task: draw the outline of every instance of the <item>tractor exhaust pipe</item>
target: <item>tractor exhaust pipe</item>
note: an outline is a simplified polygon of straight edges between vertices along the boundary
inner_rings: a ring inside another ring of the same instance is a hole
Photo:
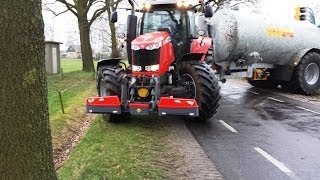
[[[135,13],[135,6],[133,1],[132,0],[128,0],[128,1],[131,6],[131,15],[134,15]]]
[[[128,0],[128,1],[132,7],[131,11],[131,15],[128,15],[127,22],[127,55],[129,64],[132,65],[132,59],[131,46],[131,42],[136,38],[137,34],[137,16],[135,14],[135,6],[133,1],[132,0]]]

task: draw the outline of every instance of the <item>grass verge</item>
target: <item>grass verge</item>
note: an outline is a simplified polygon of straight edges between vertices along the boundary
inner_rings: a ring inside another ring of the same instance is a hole
[[[85,99],[90,96],[96,95],[95,82],[91,73],[81,72],[82,62],[77,60],[61,60],[61,66],[64,70],[63,77],[61,74],[55,75],[48,75],[48,92],[49,112],[51,131],[53,142],[54,151],[61,150],[70,138],[81,125],[87,115],[85,111]],[[65,110],[65,114],[62,114],[58,92],[65,90],[62,94],[62,97]]]
[[[52,75],[48,76],[48,92],[50,119],[53,141],[54,151],[58,159],[69,155],[63,166],[59,166],[58,173],[59,179],[101,179],[104,175],[109,179],[166,179],[171,177],[174,173],[176,161],[178,154],[173,148],[167,145],[167,137],[169,133],[166,128],[168,126],[156,117],[132,117],[130,121],[120,124],[113,124],[105,123],[100,116],[95,120],[85,136],[81,140],[79,144],[74,149],[66,147],[67,143],[73,142],[73,138],[87,121],[88,117],[93,118],[85,112],[85,98],[96,95],[95,82],[92,75],[89,73],[81,72],[81,61],[75,60],[61,60],[64,76],[58,75]],[[58,91],[66,90],[62,94],[66,114],[62,114],[59,100]],[[71,154],[65,152],[67,148],[67,152],[72,149]]]
[[[165,144],[168,134],[166,129],[166,125],[156,118],[150,117],[134,117],[128,122],[120,124],[113,124],[104,122],[100,115],[80,143],[75,149],[64,166],[58,171],[59,179],[101,179],[104,175],[109,179],[166,179],[170,177],[171,172],[174,168],[174,163],[178,157],[175,151]]]

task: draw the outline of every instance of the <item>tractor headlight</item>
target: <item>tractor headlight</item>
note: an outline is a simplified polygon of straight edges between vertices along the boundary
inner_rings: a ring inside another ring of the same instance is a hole
[[[145,66],[145,70],[148,71],[158,71],[160,66],[158,65],[160,64],[155,64],[157,65]]]
[[[151,7],[151,6],[150,2],[145,2],[147,3],[143,3],[145,4],[143,5],[146,11],[150,11]]]
[[[141,66],[132,65],[132,71],[139,72],[143,69],[142,68]]]
[[[136,51],[141,49],[139,46],[135,45],[131,45],[131,49]]]
[[[162,45],[162,44],[161,40],[160,42],[153,44],[147,46],[146,49],[149,50],[159,49]]]
[[[190,4],[191,3],[187,0],[179,0],[177,3],[177,7],[180,8],[185,7],[183,8],[188,8]]]

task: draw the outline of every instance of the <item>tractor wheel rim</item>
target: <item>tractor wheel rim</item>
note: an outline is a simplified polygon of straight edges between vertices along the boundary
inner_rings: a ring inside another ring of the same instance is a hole
[[[192,76],[188,74],[183,74],[181,77],[183,84],[185,84],[187,86],[191,86],[192,90],[193,88],[192,92],[193,90],[191,97],[189,95],[191,94],[188,94],[188,98],[194,98],[195,100],[196,96],[196,85],[194,80]]]
[[[318,82],[320,74],[320,70],[319,66],[315,63],[310,63],[307,67],[305,71],[305,79],[307,83],[307,84],[312,85],[316,84]]]
[[[106,83],[102,78],[100,81],[100,87],[99,88],[101,98],[102,97],[107,96]]]

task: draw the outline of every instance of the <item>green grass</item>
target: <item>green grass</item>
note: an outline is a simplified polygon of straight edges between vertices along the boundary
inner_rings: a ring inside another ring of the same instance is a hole
[[[61,59],[62,65],[61,63],[61,68],[62,68],[64,73],[67,73],[76,71],[80,71],[82,68],[82,63],[81,59]]]
[[[81,124],[86,114],[85,111],[85,99],[90,96],[96,95],[95,82],[93,74],[84,72],[81,71],[82,67],[82,62],[78,60],[61,60],[61,66],[64,70],[63,77],[61,74],[53,75],[48,75],[48,91],[49,113],[50,123],[52,132],[53,142],[54,149],[60,149],[65,142],[69,139],[72,134]],[[63,91],[62,96],[63,102],[66,114],[62,114],[58,91]]]
[[[120,124],[113,124],[107,123],[102,120],[101,115],[97,118],[81,141],[71,153],[69,158],[65,163],[58,171],[59,179],[101,179],[104,175],[109,179],[165,179],[169,177],[173,166],[172,163],[176,161],[177,156],[175,151],[166,145],[168,132],[165,123],[153,117],[132,117],[130,121]],[[82,67],[81,61],[75,60],[61,60],[62,66],[64,70],[64,75],[49,75],[48,80],[50,123],[52,132],[54,151],[58,151],[63,149],[63,147],[81,126],[87,117],[85,110],[85,99],[90,96],[96,96],[95,82],[92,75],[81,71]],[[58,91],[69,89],[61,94],[63,99],[66,114],[62,114],[59,100]]]
[[[167,178],[162,167],[166,166],[166,161],[173,162],[176,156],[165,144],[165,140],[167,136],[167,132],[164,125],[157,118],[139,117],[134,117],[131,121],[120,124],[112,124],[104,122],[100,116],[99,117],[89,130],[81,142],[76,148],[65,165],[58,171],[59,179],[101,179],[104,175],[109,179],[165,179]],[[173,167],[172,164],[166,168],[169,169]]]

